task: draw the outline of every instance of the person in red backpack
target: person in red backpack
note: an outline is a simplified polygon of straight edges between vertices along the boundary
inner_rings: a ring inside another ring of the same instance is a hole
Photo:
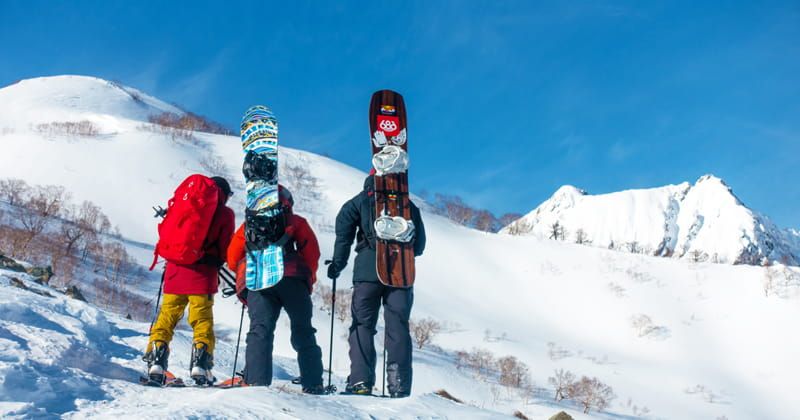
[[[323,370],[321,348],[316,344],[315,331],[312,325],[312,304],[310,296],[315,283],[320,251],[316,236],[306,220],[292,212],[293,198],[288,189],[279,185],[279,199],[286,212],[286,234],[291,238],[284,248],[284,277],[273,287],[256,291],[245,289],[246,252],[245,225],[239,227],[228,249],[227,262],[230,269],[237,273],[237,294],[242,301],[246,301],[250,320],[250,328],[247,334],[246,361],[244,382],[248,385],[269,386],[272,381],[272,358],[274,333],[281,308],[286,311],[290,319],[291,345],[297,353],[303,393],[323,394],[322,376]]]
[[[203,245],[203,256],[194,264],[179,264],[167,261],[165,269],[163,283],[163,302],[156,320],[152,326],[145,359],[148,363],[148,372],[151,381],[163,383],[168,366],[169,346],[177,323],[183,316],[185,308],[189,308],[188,321],[194,331],[191,374],[195,382],[202,385],[213,382],[212,368],[215,339],[213,328],[213,298],[218,290],[218,270],[224,263],[227,249],[230,243],[235,226],[235,214],[226,204],[232,193],[229,183],[222,177],[210,178],[218,188],[219,194],[215,211]]]

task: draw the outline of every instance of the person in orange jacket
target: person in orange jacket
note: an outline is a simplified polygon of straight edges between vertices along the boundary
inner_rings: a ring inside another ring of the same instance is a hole
[[[237,273],[236,289],[238,298],[247,305],[250,325],[246,340],[246,362],[244,382],[248,385],[270,386],[272,380],[272,354],[275,328],[281,309],[285,309],[290,319],[291,343],[297,354],[303,392],[321,395],[325,390],[322,384],[323,365],[321,348],[316,344],[315,331],[312,325],[312,304],[310,296],[315,283],[320,254],[317,238],[306,220],[292,212],[294,201],[289,190],[279,185],[279,199],[286,212],[286,233],[291,239],[284,247],[284,277],[273,287],[256,291],[247,290],[245,286],[246,254],[245,232],[244,223],[236,231],[227,251],[227,263],[230,269]]]

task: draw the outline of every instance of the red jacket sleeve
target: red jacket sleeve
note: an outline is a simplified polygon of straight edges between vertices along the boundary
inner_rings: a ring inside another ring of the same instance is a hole
[[[319,264],[319,259],[321,254],[318,241],[313,231],[307,221],[303,217],[295,216],[293,237],[296,243],[298,251],[310,270],[311,272],[311,286],[316,282],[316,274]]]
[[[238,264],[242,261],[245,256],[245,248],[244,225],[242,223],[233,236],[227,249],[227,255],[226,257],[228,266],[234,273],[238,272]]]

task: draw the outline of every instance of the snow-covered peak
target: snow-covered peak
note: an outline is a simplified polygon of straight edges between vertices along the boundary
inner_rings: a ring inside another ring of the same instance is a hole
[[[742,205],[741,201],[735,195],[731,187],[722,179],[711,174],[706,174],[708,175],[701,176],[692,187],[692,191],[696,193],[705,195],[709,200],[714,201],[721,205]]]
[[[799,253],[796,236],[777,228],[769,219],[750,210],[735,196],[731,188],[720,178],[710,174],[700,177],[694,185],[688,183],[648,189],[637,189],[598,195],[589,195],[571,186],[564,186],[529,214],[507,226],[500,232],[512,234],[529,234],[545,238],[560,236],[558,239],[652,255],[681,257],[725,263],[759,264],[767,260],[797,263]],[[557,222],[564,234],[555,235],[553,227]]]
[[[563,202],[574,202],[578,197],[586,195],[586,191],[579,188],[574,187],[571,185],[565,185],[560,188],[553,194],[553,198]]]
[[[100,119],[105,116],[146,122],[149,115],[166,112],[183,113],[180,109],[135,89],[94,77],[70,75],[62,76],[42,77],[23,80],[0,89],[0,126],[7,128],[19,128],[31,124],[88,120],[92,121]]]

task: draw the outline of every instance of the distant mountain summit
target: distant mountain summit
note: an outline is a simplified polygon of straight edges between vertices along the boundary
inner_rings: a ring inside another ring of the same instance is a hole
[[[502,229],[501,233],[516,235],[528,235],[650,255],[723,263],[757,265],[772,261],[796,266],[800,260],[800,233],[793,230],[781,230],[766,217],[746,207],[723,180],[712,175],[706,175],[699,178],[693,185],[688,182],[656,188],[631,190],[593,196],[573,186],[563,186],[551,197],[531,212]]]
[[[136,121],[148,121],[148,117],[166,112],[183,114],[182,110],[141,91],[118,83],[88,76],[64,75],[26,79],[0,89],[0,120],[4,127],[21,128],[31,123],[88,120],[103,125],[105,115]]]

